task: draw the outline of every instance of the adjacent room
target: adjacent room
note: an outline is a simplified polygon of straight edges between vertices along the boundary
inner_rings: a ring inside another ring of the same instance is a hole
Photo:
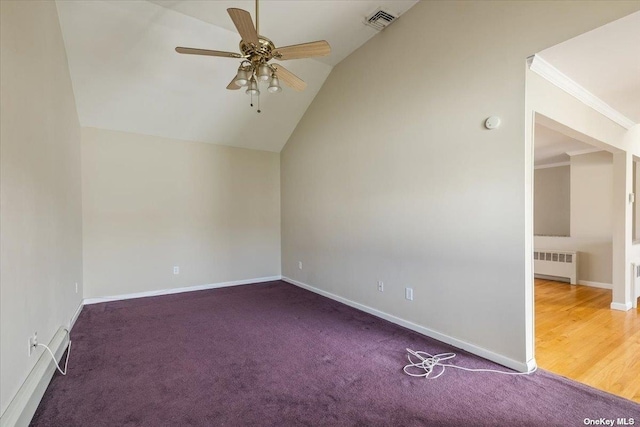
[[[584,425],[607,417],[620,425],[640,424],[640,388],[637,384],[640,334],[640,210],[636,209],[640,136],[640,55],[628,55],[640,46],[640,1],[350,1],[0,0],[0,426],[317,425],[455,425],[494,426]]]
[[[640,325],[637,304],[640,293],[640,276],[637,239],[638,208],[636,203],[637,179],[635,157],[624,155],[613,141],[628,138],[640,118],[640,104],[632,95],[638,83],[637,72],[640,68],[640,61],[627,55],[640,40],[635,29],[640,23],[634,14],[608,24],[537,53],[531,61],[531,70],[565,91],[562,95],[538,86],[541,82],[531,75],[534,117],[534,248],[536,361],[539,367],[636,401],[640,388],[633,379],[640,375],[640,367],[635,362],[639,347]],[[602,118],[590,111],[575,112],[585,106],[568,103],[567,92],[608,118],[609,122],[598,122]],[[632,131],[621,134],[613,123]],[[546,95],[542,103],[536,100],[537,93]]]
[[[638,384],[630,379],[640,376],[640,368],[634,363],[638,349],[637,337],[640,327],[637,307],[627,311],[611,311],[612,293],[613,154],[577,140],[537,123],[534,132],[534,258],[536,321],[536,361],[539,367],[633,400],[638,393]]]

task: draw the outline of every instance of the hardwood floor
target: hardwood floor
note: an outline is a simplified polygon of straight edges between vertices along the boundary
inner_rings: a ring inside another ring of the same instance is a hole
[[[610,310],[611,290],[582,286],[572,286],[567,283],[535,279],[535,305],[536,347],[535,356],[539,367],[640,403],[640,309],[633,309],[627,312]]]

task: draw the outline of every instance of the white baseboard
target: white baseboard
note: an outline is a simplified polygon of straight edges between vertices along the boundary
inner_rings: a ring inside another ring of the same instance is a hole
[[[69,325],[69,331],[71,331],[81,312],[84,305],[84,301],[81,301],[79,305],[71,319]]]
[[[578,284],[581,285],[611,290],[613,288],[612,284],[608,283],[599,282],[582,280],[578,280]]]
[[[571,278],[555,276],[540,274],[534,273],[534,278],[537,279],[553,281],[562,283],[571,284],[570,279]]]
[[[283,276],[269,276],[271,277],[266,277],[233,281],[215,283],[211,284],[199,285],[188,287],[166,289],[118,295],[92,298],[85,298],[83,302],[85,305],[108,302],[114,301],[157,296],[196,291],[220,288],[234,286],[281,280]]]
[[[342,297],[295,280],[287,277],[283,275],[282,280],[289,283],[334,300],[340,302],[357,309],[419,333],[470,352],[479,356],[520,372],[530,372],[537,366],[534,358],[525,363],[520,362],[488,350],[419,325],[392,315]]]
[[[612,302],[610,306],[610,308],[614,310],[625,311],[629,311],[632,307],[632,303],[633,302],[629,301],[625,303],[620,303]]]
[[[50,354],[44,350],[33,368],[0,419],[0,427],[20,427],[29,425],[56,369]],[[58,362],[67,348],[68,342],[67,332],[61,327],[48,344],[55,356]]]

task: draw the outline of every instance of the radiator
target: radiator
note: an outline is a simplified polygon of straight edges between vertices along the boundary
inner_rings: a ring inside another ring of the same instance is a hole
[[[640,264],[632,264],[631,290],[632,292],[632,304],[633,308],[637,308],[638,304],[638,298],[640,298]]]
[[[571,284],[577,284],[577,271],[578,259],[577,252],[573,251],[539,250],[534,250],[534,274],[539,275],[550,276],[569,279]]]

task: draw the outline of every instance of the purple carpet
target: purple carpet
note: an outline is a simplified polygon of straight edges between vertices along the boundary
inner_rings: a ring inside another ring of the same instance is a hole
[[[405,347],[435,353],[454,351],[459,355],[452,363],[468,367],[506,369],[485,360],[284,282],[260,284],[85,306],[72,332],[73,347],[67,376],[55,375],[32,421],[33,426],[321,426],[325,425],[376,426],[584,426],[587,419],[633,418],[635,425],[640,425],[640,405],[541,370],[528,377],[448,370],[435,381],[405,376]]]

